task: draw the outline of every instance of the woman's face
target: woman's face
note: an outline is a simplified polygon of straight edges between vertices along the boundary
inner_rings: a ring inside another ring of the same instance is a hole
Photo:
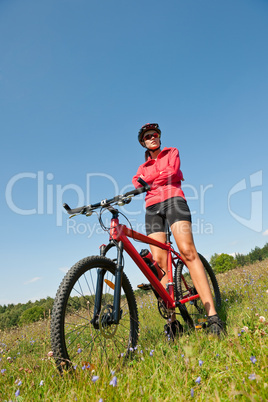
[[[153,150],[159,148],[160,142],[159,134],[154,130],[150,130],[146,131],[143,137],[143,141],[147,149]]]

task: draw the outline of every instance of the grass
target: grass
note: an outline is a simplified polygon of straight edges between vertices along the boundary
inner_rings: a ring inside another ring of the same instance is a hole
[[[53,358],[49,357],[50,344],[49,321],[44,321],[17,329],[0,332],[0,401],[33,401],[37,400],[48,401],[133,401],[266,401],[268,397],[268,329],[267,325],[268,287],[267,270],[268,260],[256,264],[238,269],[217,276],[222,293],[223,303],[222,316],[226,318],[228,334],[221,341],[209,336],[202,330],[186,333],[172,343],[166,341],[163,332],[165,321],[159,315],[153,294],[139,295],[138,302],[141,329],[138,347],[133,359],[124,364],[123,359],[119,359],[112,370],[104,364],[90,368],[84,367],[76,370],[74,374],[66,373],[62,376],[58,374]]]

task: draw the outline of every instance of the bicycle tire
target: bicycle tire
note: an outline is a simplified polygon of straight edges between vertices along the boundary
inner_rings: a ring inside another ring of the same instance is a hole
[[[119,325],[101,326],[96,330],[90,322],[93,316],[96,284],[97,278],[97,270],[101,269],[105,270],[105,278],[102,295],[102,311],[112,308],[116,265],[112,260],[102,256],[93,256],[84,258],[78,262],[67,272],[58,289],[53,306],[51,320],[51,342],[53,354],[57,367],[61,371],[79,367],[91,369],[101,364],[115,364],[119,357],[126,356],[136,347],[138,335],[138,313],[136,301],[130,282],[124,272],[122,276],[121,307],[120,305],[121,317]]]
[[[178,301],[184,298],[187,293],[193,295],[198,294],[194,286],[188,269],[186,265],[180,260],[175,268],[175,274],[174,272],[175,282],[175,292],[176,300]],[[179,305],[180,314],[188,326],[193,328],[198,326],[202,326],[202,321],[206,316],[206,312],[204,307],[200,299],[195,300]],[[215,275],[212,268],[206,259],[202,255],[198,253],[200,259],[202,263],[206,273],[213,298],[215,307],[217,312],[219,312],[221,305],[221,296],[219,286]],[[184,282],[186,281],[188,289],[188,291]],[[181,279],[183,275],[184,281]]]

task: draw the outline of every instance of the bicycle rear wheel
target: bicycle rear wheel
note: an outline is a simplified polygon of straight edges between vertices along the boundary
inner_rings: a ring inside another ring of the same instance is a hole
[[[186,265],[181,261],[179,261],[175,269],[175,282],[176,300],[180,300],[186,297],[198,294],[194,286],[188,269]],[[179,306],[180,313],[185,322],[191,327],[202,326],[202,322],[206,316],[206,312],[204,306],[199,298],[192,301],[186,303]],[[206,259],[200,254],[199,255],[200,259],[204,267],[206,274],[213,298],[215,307],[217,312],[220,310],[221,304],[221,296],[217,280],[215,275],[210,265]]]
[[[114,296],[115,273],[116,267],[113,261],[105,257],[93,256],[82,259],[68,271],[58,289],[52,310],[51,327],[51,341],[53,353],[59,371],[79,367],[91,369],[105,363],[111,365],[118,362],[118,357],[125,356],[136,346],[138,334],[138,312],[135,297],[127,276],[123,272],[119,325],[107,324],[107,316],[112,313]],[[99,316],[99,328],[94,327],[91,321],[93,317],[97,279],[99,269],[104,270],[104,277],[102,293],[101,308]]]

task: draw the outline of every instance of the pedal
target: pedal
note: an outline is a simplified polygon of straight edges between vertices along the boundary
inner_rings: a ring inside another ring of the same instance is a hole
[[[206,322],[207,320],[202,318],[200,319],[198,319],[198,324],[195,325],[195,329],[199,330],[201,329],[205,329],[206,327]]]
[[[140,289],[146,291],[151,290],[152,288],[150,284],[143,284],[143,283],[139,285],[136,286]]]

